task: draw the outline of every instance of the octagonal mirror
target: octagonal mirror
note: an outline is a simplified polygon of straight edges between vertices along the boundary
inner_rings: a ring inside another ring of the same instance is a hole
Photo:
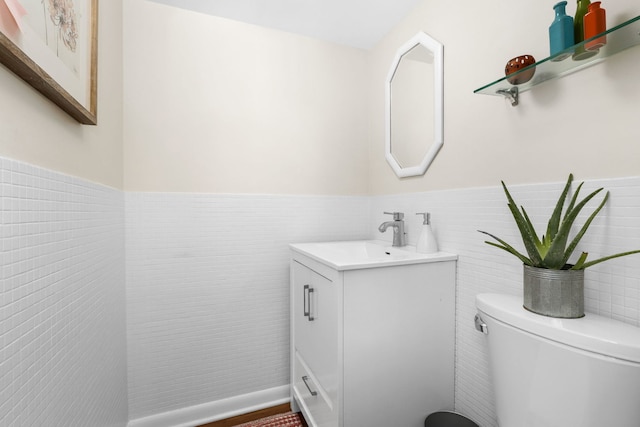
[[[385,157],[398,177],[423,176],[443,145],[443,45],[425,33],[421,32],[398,49],[389,71],[386,83],[386,132]]]

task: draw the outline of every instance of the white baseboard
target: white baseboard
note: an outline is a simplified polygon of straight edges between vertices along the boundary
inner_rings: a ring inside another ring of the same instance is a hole
[[[290,402],[290,387],[286,385],[269,389],[189,407],[132,420],[128,422],[128,427],[191,427],[225,419],[255,411]]]

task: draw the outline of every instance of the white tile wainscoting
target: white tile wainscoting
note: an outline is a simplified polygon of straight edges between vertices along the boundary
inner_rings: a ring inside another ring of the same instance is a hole
[[[442,250],[459,254],[457,284],[456,409],[479,422],[482,427],[496,427],[484,342],[473,327],[475,295],[482,292],[500,292],[521,295],[521,267],[515,258],[485,244],[480,228],[517,243],[518,236],[500,187],[466,189],[371,197],[144,193],[126,193],[7,159],[0,159],[2,285],[0,292],[0,425],[125,426],[128,400],[130,425],[144,425],[142,420],[203,419],[203,409],[229,414],[243,405],[259,406],[282,397],[281,388],[288,383],[288,242],[379,238],[391,241],[391,231],[381,235],[376,227],[388,218],[382,211],[405,211],[410,244],[416,243],[421,221],[415,212],[431,211],[434,231]],[[589,248],[592,258],[640,247],[640,178],[587,181],[584,191],[603,186],[611,191],[610,201],[593,224],[581,247]],[[587,269],[586,310],[640,326],[640,260],[633,256],[615,260]],[[564,183],[510,186],[517,201],[527,207],[533,222],[542,227]],[[125,282],[128,350],[125,357]]]
[[[134,420],[162,412],[181,409],[281,386],[289,383],[289,242],[362,239],[369,235],[369,197],[136,193],[126,194],[128,365],[130,418]]]
[[[125,313],[124,232],[124,199],[123,192],[6,159],[0,158],[0,228],[1,248],[0,257],[1,275],[0,298],[0,426],[123,426],[127,423]]]

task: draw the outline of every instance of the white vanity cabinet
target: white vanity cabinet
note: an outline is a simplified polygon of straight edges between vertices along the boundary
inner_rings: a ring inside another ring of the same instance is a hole
[[[453,410],[455,291],[456,255],[440,253],[417,259],[389,262],[392,256],[381,262],[361,262],[333,263],[312,250],[321,244],[292,244],[291,273],[291,367],[292,407],[301,410],[310,427],[423,427],[427,415],[438,410]]]

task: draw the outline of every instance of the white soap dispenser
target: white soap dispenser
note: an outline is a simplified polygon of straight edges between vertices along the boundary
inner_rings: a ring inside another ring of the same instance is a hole
[[[423,215],[424,219],[422,229],[416,247],[416,252],[428,254],[438,252],[438,246],[432,229],[430,223],[430,213],[424,212],[426,213],[418,213],[415,215]]]

